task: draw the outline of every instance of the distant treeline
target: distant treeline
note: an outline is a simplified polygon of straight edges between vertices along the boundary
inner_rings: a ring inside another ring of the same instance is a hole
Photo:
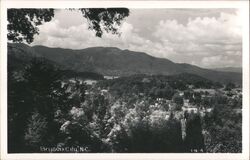
[[[186,90],[191,87],[192,88],[200,88],[209,89],[213,88],[214,89],[221,88],[224,86],[220,83],[211,81],[199,76],[192,74],[180,74],[178,75],[165,76],[161,75],[151,75],[153,76],[145,75],[137,75],[126,77],[121,77],[116,79],[104,81],[101,81],[101,82],[97,84],[101,87],[105,88],[109,88],[111,92],[115,92],[116,96],[129,95],[135,92],[135,94],[142,93],[148,96],[154,97],[171,99],[174,94],[175,90],[179,90],[183,91]]]
[[[31,63],[35,61],[43,63],[45,65],[47,65],[55,68],[62,78],[68,79],[73,78],[87,79],[98,80],[103,80],[104,78],[104,76],[100,74],[92,72],[80,72],[68,69],[65,69],[63,66],[59,65],[56,63],[45,58],[40,57],[25,59],[26,60],[19,59],[13,56],[9,55],[8,60],[8,69],[11,73],[11,71],[19,72],[19,76],[23,77],[22,76],[23,71],[24,73],[25,68],[29,67]]]
[[[75,78],[88,79],[99,80],[103,80],[104,78],[104,76],[100,74],[92,72],[78,72],[71,70],[61,70],[61,74],[62,74],[64,78]]]

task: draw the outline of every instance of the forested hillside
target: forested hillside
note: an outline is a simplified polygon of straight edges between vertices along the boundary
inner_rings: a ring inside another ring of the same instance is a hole
[[[100,78],[96,83],[89,85],[85,83],[78,77],[73,80],[65,80],[64,72],[46,60],[38,58],[32,60],[24,66],[21,76],[16,76],[19,71],[9,68],[8,76],[8,149],[9,153],[77,152],[100,153],[98,152],[140,153],[156,152],[160,153],[207,152],[241,152],[242,145],[241,130],[242,125],[241,116],[242,99],[241,90],[231,83],[224,85],[208,80],[196,75],[188,74],[182,74],[174,76],[152,75],[138,75],[116,78],[108,80]]]
[[[215,70],[204,69],[193,65],[181,63],[175,63],[167,59],[153,57],[145,53],[141,52],[137,52],[126,50],[122,50],[117,48],[111,47],[98,47],[88,48],[80,50],[65,49],[59,48],[51,48],[43,46],[38,46],[30,47],[24,44],[20,44],[10,43],[8,46],[8,55],[14,59],[19,60],[26,61],[33,57],[42,57],[55,63],[63,67],[68,70],[71,70],[79,72],[93,72],[98,73],[103,75],[116,76],[127,76],[136,74],[159,75],[174,75],[184,73],[196,74],[205,78],[213,81],[217,81],[223,83],[227,83],[231,82],[236,83],[241,86],[242,83],[242,73],[229,72],[213,71]]]

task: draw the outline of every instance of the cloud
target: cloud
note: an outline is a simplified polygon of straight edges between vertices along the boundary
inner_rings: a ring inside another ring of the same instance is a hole
[[[184,56],[204,56],[209,58],[203,58],[202,63],[192,62],[200,65],[204,67],[208,67],[208,60],[214,61],[221,60],[219,61],[226,60],[228,61],[221,63],[227,65],[234,64],[229,60],[228,60],[230,56],[235,55],[241,56],[242,42],[241,38],[242,38],[241,26],[238,20],[239,18],[239,11],[234,14],[225,13],[221,12],[219,17],[202,17],[204,18],[197,17],[193,19],[189,18],[188,23],[185,25],[179,23],[175,20],[161,20],[155,30],[157,30],[153,33],[163,44],[174,48],[175,53],[181,54]],[[227,58],[221,58],[222,55]],[[219,54],[220,56],[215,56]]]
[[[198,17],[194,19],[189,19],[187,25],[179,24],[176,20],[172,20],[160,21],[159,25],[156,27],[156,31],[153,34],[163,42],[167,42],[174,43],[171,45],[177,44],[181,44],[181,49],[188,51],[192,51],[201,49],[205,50],[207,49],[202,46],[212,44],[231,45],[241,45],[241,27],[236,22],[235,24],[237,15],[231,14],[221,13],[219,18],[212,17],[210,18],[206,17],[202,18]],[[193,46],[195,47],[189,47]]]

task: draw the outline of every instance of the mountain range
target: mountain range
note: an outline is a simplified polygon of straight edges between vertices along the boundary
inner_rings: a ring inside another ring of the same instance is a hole
[[[93,72],[98,73],[103,75],[118,76],[127,76],[137,74],[160,75],[174,75],[184,73],[188,73],[195,74],[201,76],[210,80],[226,83],[231,82],[239,84],[243,83],[242,82],[242,73],[231,72],[225,71],[221,71],[201,68],[197,66],[184,63],[175,63],[167,59],[159,58],[154,57],[142,52],[138,52],[127,50],[122,50],[118,48],[112,47],[95,47],[78,50],[58,48],[51,48],[43,46],[29,46],[25,44],[19,43],[8,43],[8,63],[12,63],[14,65],[23,65],[27,62],[34,57],[42,57],[51,61],[67,70],[72,70],[78,72]]]
[[[225,67],[221,68],[212,68],[212,70],[226,72],[233,72],[242,73],[242,68],[240,67]]]

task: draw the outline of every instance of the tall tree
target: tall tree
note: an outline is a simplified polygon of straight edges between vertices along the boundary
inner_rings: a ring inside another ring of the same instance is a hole
[[[65,88],[61,88],[60,73],[53,65],[46,61],[42,59],[34,59],[25,69],[19,81],[12,76],[12,72],[9,72],[8,95],[8,134],[9,152],[26,152],[25,144],[31,147],[32,146],[38,150],[37,146],[39,143],[43,143],[44,138],[40,138],[46,133],[46,143],[55,144],[58,133],[60,126],[56,123],[54,123],[54,113],[59,109],[67,107],[67,103],[65,100],[61,101],[65,97],[64,92]],[[43,128],[48,128],[47,129],[47,132],[42,132]],[[41,122],[46,120],[46,127],[43,122]],[[36,125],[42,129],[40,129],[35,127]],[[39,137],[34,137],[34,134],[38,136]]]
[[[35,111],[29,119],[28,124],[27,131],[26,129],[25,136],[25,141],[28,148],[28,152],[37,151],[39,151],[39,147],[42,145],[46,145],[43,143],[46,141],[47,123],[46,119],[42,116],[36,111]]]
[[[187,120],[186,131],[186,136],[185,140],[186,148],[188,152],[197,150],[197,152],[204,151],[204,139],[202,133],[201,119],[199,115],[197,114],[192,113],[188,116]]]

